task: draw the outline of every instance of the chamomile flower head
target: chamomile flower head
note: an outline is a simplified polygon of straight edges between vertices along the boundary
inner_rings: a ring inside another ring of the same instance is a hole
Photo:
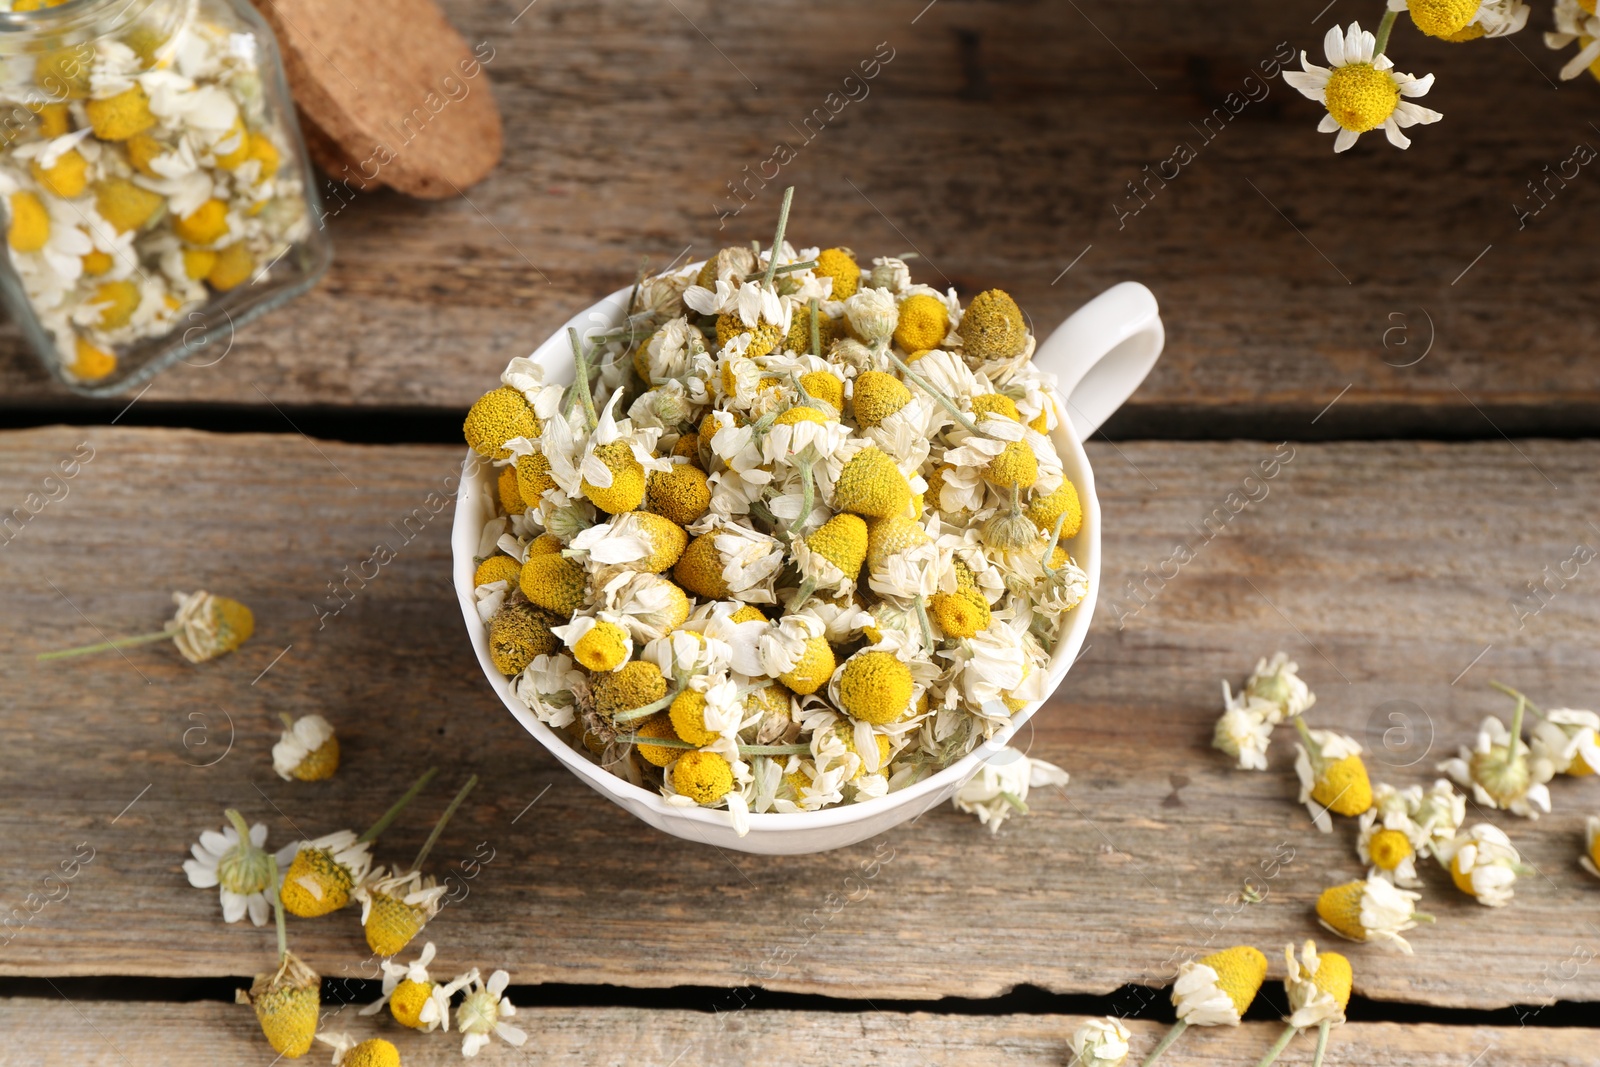
[[[835,483],[833,504],[837,510],[850,512],[866,518],[888,518],[905,513],[911,498],[911,488],[906,478],[891,458],[878,448],[870,446],[857,452],[843,467]]]
[[[1267,764],[1266,755],[1270,744],[1273,716],[1277,714],[1277,707],[1266,700],[1243,693],[1233,696],[1228,683],[1223,681],[1224,710],[1214,729],[1213,746],[1237,761],[1239,768],[1249,770],[1266,770]]]
[[[1502,830],[1489,824],[1477,824],[1456,836],[1438,850],[1438,859],[1450,874],[1457,888],[1485,906],[1502,907],[1510,902],[1514,894],[1513,885],[1519,873],[1531,873],[1531,869],[1522,864],[1519,853]]]
[[[1279,651],[1269,660],[1264,657],[1259,660],[1245,687],[1244,696],[1266,701],[1274,707],[1269,721],[1274,725],[1302,714],[1315,704],[1316,697],[1298,673],[1298,664],[1288,658],[1287,654]]]
[[[1324,1024],[1339,1025],[1344,1022],[1353,983],[1353,969],[1348,958],[1337,952],[1318,953],[1314,941],[1308,939],[1303,945],[1297,959],[1293,943],[1285,948],[1286,972],[1284,986],[1291,1013],[1285,1020],[1292,1027],[1300,1029]]]
[[[914,687],[911,669],[891,652],[868,650],[856,653],[845,662],[839,681],[839,699],[841,708],[853,718],[877,725],[884,725],[897,721],[909,710]]]
[[[1082,507],[1077,491],[1070,481],[1063,478],[1059,486],[1050,492],[1037,495],[1030,500],[1025,510],[1027,517],[1032,520],[1041,532],[1047,534],[1055,530],[1057,522],[1061,522],[1059,537],[1063,541],[1069,540],[1077,535],[1082,525]]]
[[[521,564],[520,560],[507,555],[500,554],[484,559],[475,570],[473,582],[475,587],[481,587],[498,582],[505,582],[508,588],[516,587],[519,583]]]
[[[992,289],[980,293],[969,303],[958,328],[965,352],[969,358],[981,361],[1007,360],[1022,351],[1026,342],[1027,328],[1020,309],[1013,298],[1003,290]]]
[[[272,972],[257,974],[249,990],[239,990],[236,999],[252,1006],[265,1036],[273,1049],[284,1057],[297,1058],[310,1050],[320,1015],[320,976],[290,951],[283,951],[277,968]]]
[[[1392,808],[1383,810],[1375,806],[1360,816],[1357,850],[1361,860],[1369,866],[1369,875],[1387,879],[1404,888],[1420,888],[1422,883],[1416,872],[1415,863],[1419,848],[1428,841],[1428,835],[1413,822],[1405,810]]]
[[[868,554],[870,539],[868,524],[857,515],[843,512],[833,516],[817,529],[794,543],[795,561],[802,577],[812,579],[818,589],[831,590],[837,595],[845,595],[855,584]]]
[[[504,993],[509,983],[509,973],[501,969],[494,971],[485,983],[474,969],[464,986],[465,996],[456,1010],[457,1030],[463,1035],[462,1054],[468,1058],[474,1057],[497,1036],[514,1047],[520,1047],[527,1042],[526,1032],[504,1021],[515,1016],[517,1010]]]
[[[1353,146],[1360,134],[1382,127],[1390,143],[1404,150],[1411,142],[1402,130],[1414,125],[1438,122],[1442,115],[1411,101],[1426,94],[1433,84],[1432,74],[1419,78],[1393,71],[1393,64],[1386,55],[1375,55],[1376,38],[1353,21],[1345,31],[1334,25],[1325,36],[1324,47],[1330,67],[1325,68],[1310,62],[1303,51],[1301,55],[1302,71],[1283,71],[1284,80],[1308,98],[1324,104],[1328,112],[1319,125],[1320,132],[1337,134],[1333,150],[1342,152]]]
[[[855,335],[868,344],[880,344],[888,342],[892,337],[898,324],[899,310],[894,294],[882,289],[862,289],[846,299],[844,305],[845,315]]]
[[[1499,718],[1485,717],[1472,748],[1463,747],[1457,757],[1442,762],[1438,768],[1460,786],[1470,790],[1478,804],[1501,809],[1535,820],[1541,812],[1550,812],[1551,804],[1547,783],[1556,773],[1549,758],[1531,755],[1529,746],[1513,736]]]
[[[399,1052],[394,1044],[382,1038],[371,1038],[359,1041],[344,1032],[316,1034],[316,1040],[332,1047],[334,1067],[400,1067],[401,1062]]]
[[[975,816],[995,834],[1011,815],[1026,813],[1028,796],[1031,788],[1066,787],[1070,777],[1065,770],[1046,761],[1032,758],[1008,746],[983,763],[971,779],[958,790],[953,799],[955,809]]]
[[[697,750],[685,752],[672,767],[671,774],[673,786],[677,794],[688,798],[701,805],[712,805],[723,799],[734,786],[733,769],[725,757],[715,752]]]
[[[406,965],[386,959],[379,961],[383,976],[381,998],[362,1008],[358,1014],[372,1016],[387,1006],[394,1020],[409,1028],[431,1033],[438,1028],[449,1029],[450,997],[454,990],[433,980],[427,968],[436,955],[435,943],[427,941],[417,959]]]
[[[898,323],[893,333],[894,342],[906,352],[936,349],[942,344],[949,329],[949,310],[942,299],[926,293],[915,293],[906,297],[900,302]]]
[[[1600,769],[1600,716],[1591,711],[1559,708],[1548,711],[1531,729],[1530,746],[1532,759],[1548,761],[1554,773],[1578,777],[1592,775]]]
[[[1126,1061],[1130,1051],[1131,1033],[1125,1025],[1115,1017],[1108,1016],[1103,1018],[1090,1020],[1077,1028],[1069,1041],[1077,1063],[1084,1067],[1121,1067]]]
[[[559,616],[570,617],[583,607],[589,594],[587,573],[582,565],[563,554],[551,553],[529,557],[524,560],[519,576],[519,587],[523,595],[533,606],[544,609]]]
[[[554,631],[556,616],[526,601],[507,601],[491,619],[489,626],[489,646],[491,659],[498,671],[507,677],[519,675],[536,657],[552,654],[561,644]],[[536,562],[540,559],[550,559],[565,563],[559,556],[534,557],[530,562]],[[519,576],[526,573],[527,567],[519,569]]]
[[[1171,996],[1179,1020],[1191,1026],[1237,1026],[1259,992],[1268,971],[1267,958],[1253,946],[1242,945],[1226,949],[1197,960],[1189,960],[1180,965]]]
[[[669,470],[652,472],[647,481],[646,507],[680,526],[687,526],[704,516],[710,506],[711,494],[706,473],[691,462],[673,463]]]
[[[1317,828],[1326,834],[1332,831],[1331,813],[1349,817],[1359,816],[1372,806],[1372,789],[1359,744],[1346,735],[1306,728],[1300,717],[1293,720],[1300,729],[1303,743],[1297,744],[1296,771],[1301,783],[1300,802],[1306,804]]]
[[[268,830],[264,824],[247,825],[239,812],[229,809],[224,813],[229,824],[220,831],[205,831],[191,848],[192,858],[184,861],[183,868],[191,885],[197,888],[218,887],[225,922],[232,923],[248,916],[256,926],[266,925],[271,913],[270,896],[275,890],[280,873],[280,865],[273,855],[263,850]]]
[[[448,888],[415,870],[390,874],[380,868],[352,894],[362,904],[361,923],[370,949],[380,957],[391,957],[402,951],[440,910]]]
[[[297,843],[279,855],[280,862],[288,860],[279,893],[286,912],[303,918],[319,917],[341,909],[348,904],[356,887],[365,881],[373,866],[369,844],[347,829]]]
[[[176,592],[172,596],[178,610],[168,625],[179,653],[192,663],[201,663],[236,650],[254,633],[254,617],[249,608],[239,601],[214,595],[202,590],[191,594]]]
[[[463,424],[463,432],[469,445],[481,456],[495,460],[507,460],[512,454],[504,445],[514,438],[538,438],[541,433],[541,423],[522,391],[508,386],[502,386],[483,395],[472,406]]]
[[[667,693],[667,683],[660,668],[654,663],[643,660],[633,660],[612,671],[597,676],[591,680],[591,691],[596,710],[604,718],[617,713],[645,707],[664,698]]]
[[[880,371],[864,371],[854,379],[852,398],[852,413],[857,426],[863,428],[873,427],[911,402],[912,396],[908,388],[894,375]]]
[[[1416,926],[1418,922],[1432,919],[1415,912],[1415,902],[1421,898],[1419,893],[1401,889],[1385,879],[1370,876],[1363,881],[1355,881],[1331,887],[1323,891],[1316,904],[1316,912],[1323,926],[1341,937],[1358,942],[1378,942],[1393,946],[1408,955],[1412,954],[1411,945],[1400,935]]]
[[[334,729],[321,715],[310,714],[297,719],[287,718],[286,729],[272,751],[274,769],[283,780],[318,781],[331,777],[339,767],[340,749]]]
[[[1503,36],[1520,31],[1525,26],[1531,10],[1523,0],[1389,0],[1388,9],[1395,12],[1408,11],[1412,22],[1424,34],[1453,42],[1462,42],[1485,37]]]
[[[1595,14],[1595,5],[1584,0],[1556,0],[1553,13],[1557,32],[1547,32],[1544,36],[1546,47],[1555,50],[1563,49],[1575,43],[1579,45],[1579,50],[1561,69],[1560,76],[1562,80],[1572,80],[1587,70],[1600,80],[1600,17]]]

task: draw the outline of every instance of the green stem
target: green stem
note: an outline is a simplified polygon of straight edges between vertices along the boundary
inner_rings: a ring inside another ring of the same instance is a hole
[[[799,536],[813,508],[815,491],[812,464],[812,448],[808,445],[798,463],[801,475],[801,509],[798,518],[787,530],[791,540]]]
[[[777,268],[777,257],[782,245],[795,187],[790,186],[785,189],[782,200],[774,238],[771,247],[768,267],[763,280],[764,287],[770,290]]]
[[[776,268],[775,274],[780,274],[813,268],[818,265],[814,259],[782,265]],[[746,276],[745,281],[756,280],[763,277],[763,272],[757,272]]]
[[[1301,736],[1309,751],[1313,754],[1317,754],[1320,748],[1311,735],[1310,730],[1303,720],[1303,716],[1294,716],[1293,724]]]
[[[1061,532],[1063,528],[1066,515],[1064,511],[1058,518],[1054,526],[1051,537],[1043,556],[1043,565],[1047,574],[1053,576],[1056,571],[1049,564],[1055,550],[1058,546]]]
[[[1517,700],[1523,701],[1528,709],[1543,718],[1544,714],[1540,708],[1534,704],[1521,692],[1496,680],[1490,682],[1491,687]]]
[[[292,731],[294,727],[295,723],[293,716],[286,712],[281,712],[279,718],[284,724],[286,728]]]
[[[910,381],[946,409],[962,427],[975,436],[980,435],[977,427],[953,401],[929,383],[895,355],[887,346],[883,345],[879,349],[901,373],[904,378]]]
[[[820,357],[820,346],[819,302],[815,297],[809,301],[809,318],[811,350],[810,355]]]
[[[1391,10],[1386,10],[1376,34],[1374,53],[1375,57],[1384,55],[1398,12]]]
[[[643,706],[614,713],[611,718],[614,723],[628,723],[638,721],[649,717],[659,711],[670,706],[682,690],[668,694],[660,699]]]
[[[179,632],[181,628],[173,627],[150,633],[117,639],[69,649],[37,654],[36,661],[51,661],[86,654],[129,647],[170,638]]]
[[[811,750],[809,746],[801,744],[781,745],[756,745],[738,744],[737,749],[741,755],[795,755],[808,754]],[[700,746],[674,738],[653,738],[634,735],[617,737],[615,741],[642,746],[649,746],[688,750],[697,750]]]
[[[1279,1056],[1298,1032],[1297,1028],[1289,1025],[1264,1056],[1258,1062],[1256,1067],[1269,1067]]]
[[[786,607],[786,612],[792,614],[798,611],[808,600],[815,590],[816,582],[814,578],[804,578],[801,583],[794,597],[791,598]]]
[[[1527,702],[1526,698],[1519,695],[1510,732],[1510,740],[1508,748],[1509,760],[1516,760],[1521,742],[1520,734]]]
[[[457,794],[438,821],[409,869],[413,871],[419,870],[445,827],[461,804],[480,780],[474,774]]]
[[[280,897],[278,887],[274,886],[272,894],[272,902],[275,914],[275,922],[280,958],[280,962],[285,959],[288,953],[285,912]]]
[[[919,593],[914,600],[916,612],[923,634],[926,652],[931,656],[935,649],[935,642],[924,599]]]
[[[583,407],[588,428],[592,431],[597,427],[597,416],[590,387],[588,358],[575,328],[568,327],[568,332],[574,355],[576,377],[575,381],[580,401]]]
[[[371,843],[392,824],[394,820],[437,774],[437,767],[430,767],[407,791],[402,797],[383,814],[378,821],[356,840],[360,843]]]
[[[250,839],[250,828],[240,812],[231,808],[225,810],[225,816],[239,835],[241,844],[247,848],[254,847]]]
[[[1318,1033],[1313,1062],[1313,1067],[1321,1067],[1328,1042],[1331,1025],[1331,1021],[1325,1019],[1319,1024]]]
[[[1179,1019],[1141,1064],[1141,1067],[1150,1067],[1182,1034],[1186,1029],[1188,1025],[1186,1021]]]

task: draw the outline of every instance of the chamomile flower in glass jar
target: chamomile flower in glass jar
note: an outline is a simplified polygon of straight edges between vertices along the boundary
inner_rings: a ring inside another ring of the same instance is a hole
[[[247,0],[0,0],[0,196],[6,220],[6,254],[0,257],[0,298],[54,375],[79,392],[104,396],[143,381],[186,354],[214,345],[224,352],[237,325],[307,289],[326,270],[331,254],[275,40]]]

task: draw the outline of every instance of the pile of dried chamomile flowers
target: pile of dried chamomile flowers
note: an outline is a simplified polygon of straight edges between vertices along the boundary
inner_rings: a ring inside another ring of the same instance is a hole
[[[725,809],[741,834],[750,812],[798,813],[879,797],[932,774],[1007,726],[1016,712],[1041,699],[1061,622],[1088,594],[1088,580],[1067,549],[1083,523],[1080,502],[1050,435],[1060,422],[1052,378],[1031,363],[1035,340],[1013,298],[993,289],[968,299],[915,282],[902,259],[880,258],[864,267],[847,248],[796,249],[784,240],[788,194],[771,248],[728,247],[704,264],[638,281],[622,328],[569,334],[577,374],[573,387],[550,384],[532,359],[513,358],[497,387],[474,403],[463,427],[469,445],[497,468],[498,512],[483,530],[474,584],[492,658],[530,712],[615,773],[680,805]]]

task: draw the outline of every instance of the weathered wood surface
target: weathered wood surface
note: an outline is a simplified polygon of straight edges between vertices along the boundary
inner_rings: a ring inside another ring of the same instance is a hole
[[[985,997],[1026,982],[1054,991],[1106,993],[1128,982],[1160,987],[1185,955],[1251,941],[1278,958],[1285,943],[1319,935],[1311,906],[1322,887],[1358,875],[1350,823],[1319,836],[1297,803],[1290,740],[1279,737],[1268,773],[1237,772],[1208,747],[1223,676],[1239,682],[1258,654],[1290,650],[1321,697],[1311,719],[1369,744],[1373,777],[1399,784],[1432,780],[1431,764],[1470,740],[1479,717],[1504,706],[1485,685],[1497,675],[1551,704],[1592,705],[1600,618],[1586,568],[1521,628],[1508,599],[1600,535],[1589,522],[1600,445],[1575,442],[1296,445],[1267,490],[1206,545],[1194,530],[1277,446],[1255,443],[1093,445],[1105,517],[1104,603],[1080,663],[1024,743],[1074,773],[1066,793],[1043,795],[996,838],[948,808],[851,850],[793,859],[730,855],[656,834],[579,785],[514,724],[477,673],[448,584],[447,507],[404,542],[461,458],[454,447],[356,447],[287,436],[210,436],[186,431],[54,428],[0,436],[0,503],[19,503],[86,440],[94,456],[1,550],[7,750],[0,785],[0,884],[5,913],[60,890],[44,879],[85,842],[95,857],[0,948],[0,973],[239,976],[272,950],[272,930],[222,926],[215,894],[188,887],[179,866],[190,843],[231,804],[270,826],[272,843],[368,823],[427,764],[445,767],[440,784],[383,839],[381,859],[408,859],[455,783],[474,771],[485,780],[433,854],[461,892],[427,932],[448,958],[509,967],[521,983],[766,986],[855,998]],[[1429,869],[1425,907],[1440,923],[1414,932],[1415,958],[1354,946],[1358,991],[1374,998],[1473,1007],[1600,1000],[1600,930],[1589,920],[1600,885],[1578,867],[1584,816],[1600,810],[1600,780],[1556,782],[1556,813],[1535,823],[1494,815],[1537,869],[1503,912],[1477,907]],[[142,629],[168,616],[168,591],[201,586],[240,597],[256,609],[258,633],[240,653],[196,669],[163,644],[71,663],[35,664],[32,653]],[[340,729],[346,763],[329,784],[282,783],[268,761],[279,712],[322,712]],[[366,952],[353,912],[291,927],[292,944],[325,975],[360,975]],[[382,542],[398,555],[319,631],[326,589]],[[1197,556],[1138,612],[1120,589],[1147,564],[1156,571],[1184,538]],[[1409,738],[1390,734],[1390,700],[1412,701]],[[1266,899],[1242,903],[1247,882]]]
[[[790,232],[803,242],[847,243],[867,255],[922,251],[921,280],[1012,289],[1043,332],[1096,292],[1127,277],[1147,282],[1161,300],[1169,330],[1168,354],[1112,430],[1138,436],[1265,433],[1290,422],[1315,434],[1494,436],[1491,421],[1511,433],[1600,427],[1592,300],[1600,271],[1581,236],[1600,227],[1600,203],[1584,173],[1560,187],[1576,144],[1600,145],[1590,121],[1600,90],[1589,80],[1552,86],[1562,60],[1539,42],[1549,11],[1515,39],[1454,46],[1426,41],[1402,24],[1391,47],[1401,69],[1439,76],[1426,102],[1446,115],[1402,154],[1374,135],[1340,158],[1315,128],[1321,110],[1278,81],[1246,81],[1276,55],[1306,49],[1320,61],[1322,33],[1334,19],[1377,19],[1379,4],[1350,9],[1272,0],[1184,5],[1138,0],[1109,7],[1021,2],[737,4],[714,0],[585,4],[447,1],[447,12],[468,41],[494,50],[486,69],[507,123],[505,161],[488,180],[449,202],[420,203],[386,192],[328,195],[337,262],[319,290],[240,333],[225,360],[209,352],[161,376],[144,401],[276,405],[464,410],[511,356],[525,354],[570,315],[631,280],[641,252],[658,265],[771,233],[781,184],[799,187]],[[0,361],[0,402],[10,409],[71,404],[7,332]],[[894,56],[869,83],[844,83],[883,41]],[[750,177],[751,204],[719,230],[719,211],[738,207],[727,185]],[[758,177],[781,141],[797,153],[768,187]],[[1518,209],[1537,206],[1528,182],[1549,182],[1548,204],[1519,231]],[[1205,120],[1254,94],[1235,120]],[[1181,143],[1196,154],[1186,166],[1165,165]],[[1150,183],[1137,216],[1129,183]]]
[[[501,1043],[480,1054],[484,1063],[631,1064],[656,1067],[688,1062],[712,1067],[825,1061],[843,1067],[860,1064],[941,1067],[981,1062],[1018,1067],[1060,1067],[1071,1060],[1070,1034],[1086,1019],[1068,1015],[967,1016],[870,1012],[859,1014],[746,1010],[707,1012],[555,1008],[519,1010],[512,1022],[530,1034],[522,1052]],[[268,1065],[274,1061],[247,1008],[213,1003],[144,1005],[108,1001],[0,1000],[0,1025],[13,1034],[33,1033],[30,1041],[0,1044],[0,1067],[31,1067],[43,1063],[98,1067]],[[1380,1063],[1394,1067],[1461,1067],[1477,1055],[1495,1067],[1577,1067],[1593,1062],[1592,1034],[1584,1030],[1351,1023],[1330,1033],[1328,1064]],[[1191,1030],[1161,1061],[1173,1064],[1253,1065],[1279,1035],[1279,1025],[1263,1021],[1235,1029]],[[325,1028],[361,1039],[377,1035],[395,1043],[407,1067],[444,1067],[461,1063],[459,1037],[452,1032],[425,1035],[359,1018],[352,1009],[325,1022]],[[1165,1027],[1156,1023],[1129,1021],[1135,1057],[1154,1047]],[[1285,1063],[1309,1062],[1312,1040],[1302,1035],[1285,1055]],[[323,1062],[324,1047],[318,1044],[303,1062]]]

